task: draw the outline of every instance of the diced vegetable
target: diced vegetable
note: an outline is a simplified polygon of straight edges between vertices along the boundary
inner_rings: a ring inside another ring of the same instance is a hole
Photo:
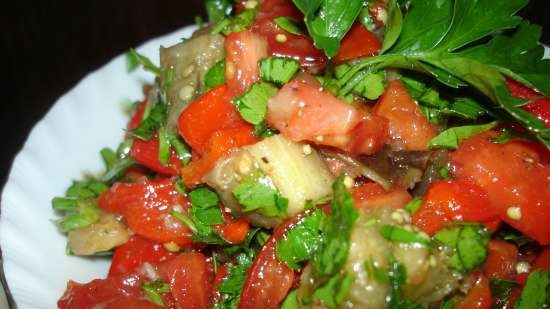
[[[131,233],[128,229],[125,224],[116,219],[114,215],[103,213],[100,216],[98,221],[90,225],[70,231],[68,235],[68,247],[73,254],[78,255],[92,255],[98,253],[104,253],[116,247],[125,243],[129,240]]]
[[[382,44],[379,38],[360,23],[355,23],[355,24],[341,41],[340,49],[333,59],[336,63],[340,63],[362,57],[374,56],[378,54],[382,46]]]

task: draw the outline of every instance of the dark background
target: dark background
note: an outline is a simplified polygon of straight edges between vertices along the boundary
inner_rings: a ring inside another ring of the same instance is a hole
[[[9,7],[3,4],[0,14],[0,58],[2,99],[0,103],[0,121],[2,136],[0,151],[0,187],[2,187],[15,154],[22,146],[34,123],[44,116],[56,99],[71,88],[87,73],[101,66],[111,58],[154,37],[170,32],[193,22],[196,15],[204,15],[203,0],[151,0],[147,1],[113,0],[109,1],[99,0],[51,0],[29,1],[10,1]],[[532,0],[530,5],[521,13],[533,22],[545,26],[543,42],[548,44],[550,40],[550,0]]]

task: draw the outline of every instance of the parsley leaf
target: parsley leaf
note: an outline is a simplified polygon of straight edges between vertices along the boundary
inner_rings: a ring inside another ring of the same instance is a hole
[[[416,197],[413,199],[405,205],[405,209],[412,215],[414,215],[418,209],[422,206],[423,201],[422,198],[418,197]]]
[[[491,123],[480,125],[471,125],[467,126],[455,127],[448,129],[442,132],[438,135],[431,139],[427,146],[430,148],[436,148],[457,149],[461,141],[489,130],[493,129],[497,124],[497,122],[491,122]]]
[[[214,88],[225,83],[226,79],[225,78],[225,59],[222,59],[213,65],[205,75],[204,78],[204,83],[205,87],[204,91],[205,93]]]
[[[490,233],[485,227],[479,224],[462,223],[452,227],[444,228],[435,234],[434,238],[449,247],[454,249],[455,253],[451,256],[450,263],[450,267],[461,272],[467,272],[482,264],[487,256],[487,251],[486,247],[489,241]]]
[[[383,225],[380,229],[380,234],[387,240],[400,242],[407,243],[416,243],[428,246],[431,244],[431,240],[426,236],[418,232],[409,231],[397,226],[391,225]]]
[[[343,303],[349,293],[351,286],[353,283],[354,277],[349,274],[340,274],[330,278],[330,279],[314,291],[313,297],[321,300],[323,304],[330,308],[336,308]]]
[[[160,95],[155,105],[150,110],[149,114],[144,118],[136,129],[129,131],[129,134],[135,137],[146,141],[150,140],[159,128],[165,124],[167,116],[167,105]]]
[[[261,60],[259,65],[260,71],[260,76],[262,80],[280,85],[286,84],[298,71],[300,67],[300,62],[294,59],[286,57],[270,57]]]
[[[229,0],[205,0],[206,9],[210,22],[218,22],[231,14],[233,10],[233,6]]]
[[[292,34],[297,35],[303,35],[303,33],[302,29],[300,29],[299,25],[299,21],[293,18],[282,16],[280,17],[274,18],[273,21],[282,29]]]
[[[550,272],[544,272],[539,269],[530,274],[528,278],[519,300],[516,304],[514,308],[519,309],[544,308],[550,306]]]
[[[268,181],[261,180],[267,178],[261,177],[257,182],[244,182],[236,186],[232,191],[233,195],[242,207],[243,212],[256,211],[265,216],[272,217],[277,216],[281,217],[286,215],[286,210],[288,206],[288,199],[282,197],[273,184]]]
[[[550,146],[550,130],[536,117],[520,108],[524,101],[513,98],[504,83],[506,77],[520,81],[534,88],[545,95],[550,95],[550,60],[542,60],[543,49],[538,42],[540,29],[523,22],[520,26],[521,19],[514,14],[527,4],[527,0],[492,1],[486,0],[471,1],[467,0],[446,1],[432,0],[413,0],[407,13],[404,18],[400,34],[395,44],[381,55],[367,58],[359,62],[338,82],[341,87],[365,70],[371,71],[389,67],[411,69],[432,75],[444,84],[457,88],[469,84],[485,95],[495,103],[495,107],[502,109],[520,124],[526,128],[549,148]],[[393,31],[393,24],[388,24],[388,33]],[[508,31],[501,31],[514,28],[519,25],[519,29]],[[485,42],[489,35],[493,36],[491,41]]]
[[[152,73],[156,75],[156,76],[160,76],[161,71],[159,67],[154,64],[150,59],[143,55],[137,52],[135,49],[131,48],[126,55],[126,59],[128,72],[131,72],[137,69],[141,65],[143,69]]]
[[[299,304],[298,299],[297,290],[292,290],[287,296],[283,302],[282,303],[280,309],[299,309],[301,308]]]
[[[344,177],[340,176],[333,185],[333,196],[331,204],[331,214],[326,220],[322,229],[325,239],[321,248],[314,256],[314,264],[316,272],[321,275],[332,275],[341,269],[347,260],[350,247],[350,240],[352,229],[359,215],[354,206],[353,198],[343,182]]]
[[[388,274],[388,277],[390,285],[390,290],[388,306],[389,309],[423,309],[423,307],[409,299],[404,299],[402,295],[402,288],[406,283],[407,279],[407,275],[406,268],[402,265],[396,260],[392,259],[393,260],[390,265],[390,270]]]
[[[251,26],[254,22],[257,11],[256,7],[255,9],[247,9],[237,15],[225,18],[216,24],[211,32],[213,34],[217,34],[221,33],[227,36],[231,33],[236,32],[240,32]]]
[[[170,286],[166,283],[163,282],[159,280],[155,280],[157,281],[149,282],[143,282],[141,286],[141,290],[147,295],[152,302],[160,306],[164,306],[162,299],[160,294],[165,293],[169,293],[170,291]]]
[[[267,110],[267,105],[269,98],[273,96],[277,93],[278,89],[270,84],[262,82],[254,84],[244,95],[232,99],[236,107],[243,119],[252,124],[257,125],[263,121]]]
[[[329,58],[333,57],[337,54],[340,47],[340,42],[344,36],[349,30],[358,16],[364,4],[362,0],[292,0],[305,17],[305,22],[309,33],[313,39],[317,48],[322,49]]]
[[[276,255],[279,261],[285,262],[290,268],[297,269],[301,268],[300,263],[309,260],[319,249],[323,240],[320,231],[324,219],[324,215],[321,210],[317,210],[312,214],[306,217],[294,227],[281,239],[276,242]]]

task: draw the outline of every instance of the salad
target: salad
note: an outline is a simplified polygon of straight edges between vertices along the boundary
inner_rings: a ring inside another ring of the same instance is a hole
[[[515,15],[528,1],[454,0],[251,0],[245,1],[205,0],[209,19],[189,38],[173,46],[160,48],[160,67],[131,48],[127,55],[129,71],[141,67],[155,75],[154,83],[143,86],[144,98],[133,105],[125,136],[118,149],[101,149],[106,168],[104,175],[75,181],[63,197],[54,197],[52,207],[61,216],[55,223],[67,237],[67,253],[84,257],[109,256],[112,262],[107,276],[85,283],[70,281],[57,304],[59,309],[112,308],[261,309],[356,308],[360,309],[499,308],[533,309],[550,307],[550,60],[543,60],[544,47],[538,43],[541,29]]]

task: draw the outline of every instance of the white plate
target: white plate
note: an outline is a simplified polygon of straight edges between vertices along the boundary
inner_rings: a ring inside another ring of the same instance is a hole
[[[123,137],[123,129],[127,121],[121,102],[141,99],[143,83],[152,81],[152,75],[142,72],[127,74],[124,56],[118,56],[108,64],[84,78],[78,85],[57,101],[53,107],[41,121],[36,124],[24,146],[15,159],[1,199],[2,211],[0,225],[0,243],[3,253],[5,273],[10,290],[19,308],[26,309],[55,308],[57,299],[61,296],[69,279],[84,283],[92,279],[105,276],[110,261],[103,259],[87,259],[65,255],[66,237],[57,231],[51,220],[56,218],[50,206],[53,196],[61,196],[72,181],[80,179],[84,172],[98,173],[104,168],[98,151],[104,146],[115,148]],[[190,35],[195,27],[187,27],[168,35],[148,42],[137,50],[158,63],[158,49],[160,45],[169,46]],[[550,50],[546,49],[546,57],[550,57]]]
[[[0,244],[2,249],[5,274],[11,292],[19,309],[56,308],[56,302],[65,289],[68,278],[80,282],[87,282],[94,278],[105,276],[108,268],[108,259],[87,259],[65,255],[66,237],[58,232],[51,220],[57,218],[51,208],[51,199],[55,196],[62,196],[72,180],[82,179],[83,172],[96,173],[103,171],[103,164],[98,151],[104,146],[115,148],[122,140],[127,117],[124,113],[122,101],[143,99],[142,84],[153,81],[153,75],[140,71],[129,75],[126,70],[125,56],[121,55],[86,77],[74,88],[58,100],[42,120],[35,125],[22,149],[16,157],[1,198]],[[158,63],[158,52],[160,45],[169,46],[179,42],[182,38],[190,36],[195,27],[187,27],[171,34],[149,41],[137,50]]]

